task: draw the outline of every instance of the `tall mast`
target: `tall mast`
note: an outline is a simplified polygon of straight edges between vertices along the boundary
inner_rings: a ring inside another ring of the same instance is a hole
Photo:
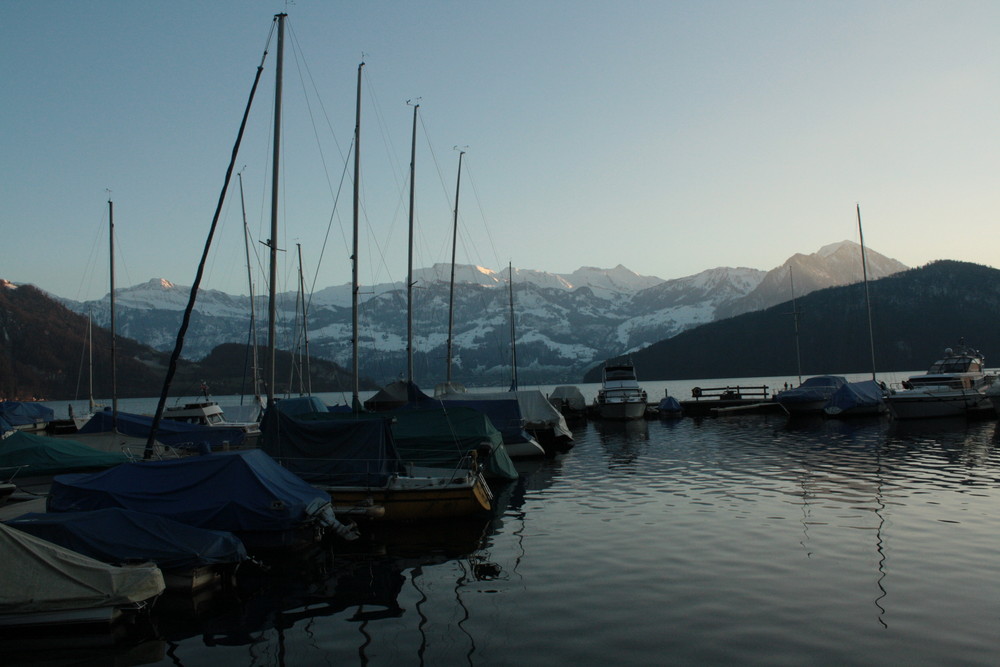
[[[275,91],[272,166],[272,179],[270,233],[268,245],[270,252],[269,281],[268,334],[269,365],[267,391],[269,407],[273,406],[275,395],[276,317],[276,286],[277,278],[279,179],[282,83],[284,36],[284,20],[287,15],[282,13],[275,16],[278,22]]]
[[[454,211],[451,267],[449,301],[449,315],[446,360],[446,383],[451,384],[452,372],[454,304],[455,273],[459,198],[462,160],[465,152],[460,150],[459,156],[458,173],[456,183],[455,204]]]
[[[261,395],[259,385],[260,375],[259,368],[255,308],[255,299],[250,252],[250,234],[248,226],[245,205],[242,172],[238,174],[243,222],[246,260],[250,301],[250,332],[252,379],[254,398],[259,407]]]
[[[360,157],[360,145],[361,95],[362,73],[364,62],[358,65],[356,108],[356,121],[354,141],[354,179],[353,202],[353,239],[351,260],[352,260],[352,406],[353,412],[359,412],[361,408],[359,397],[358,308],[359,279],[358,272],[358,223],[359,201]]]
[[[516,340],[515,323],[513,301],[513,281],[512,264],[509,262],[509,295],[510,317],[511,350],[512,354],[512,378],[511,391],[517,391],[518,385],[516,347]]]
[[[871,355],[872,369],[872,380],[876,382],[876,372],[874,342],[872,324],[871,306],[868,285],[867,266],[860,211],[860,203],[856,204],[859,234],[861,249],[863,275],[867,313]]]
[[[800,354],[799,331],[799,312],[797,309],[795,298],[794,284],[791,264],[789,267],[789,276],[791,289],[794,324],[798,379],[800,386],[802,383],[801,361]]]
[[[109,197],[108,203],[109,209],[109,240],[110,260],[109,264],[110,294],[109,304],[110,310],[111,346],[112,408],[112,432],[117,430],[118,403],[117,396],[116,344],[117,331],[116,324],[115,282],[114,241],[114,222],[113,203]]]
[[[93,394],[93,350],[92,325],[93,313],[91,307],[88,312],[88,369],[89,367],[88,378],[89,412],[93,414],[96,407]]]
[[[299,271],[299,290],[301,295],[302,315],[303,348],[304,358],[303,366],[305,370],[300,370],[300,386],[304,382],[306,395],[311,395],[311,375],[309,354],[307,301],[306,297],[304,279],[302,268],[302,261],[301,244],[297,244]]]
[[[414,225],[415,167],[417,117],[419,103],[413,105],[413,118],[411,140],[410,183],[409,209],[408,259],[407,282],[407,380],[412,386],[413,380],[413,323],[412,304],[414,283],[413,278],[413,247]]]

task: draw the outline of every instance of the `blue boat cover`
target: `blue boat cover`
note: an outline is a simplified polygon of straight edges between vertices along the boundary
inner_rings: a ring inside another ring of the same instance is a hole
[[[213,450],[224,448],[224,442],[234,447],[242,445],[245,438],[245,432],[239,427],[213,427],[166,419],[162,419],[158,426],[156,440],[172,447],[186,449],[202,449],[201,444],[208,443]],[[114,427],[120,433],[134,437],[147,438],[151,429],[153,418],[149,416],[122,412],[118,412]],[[78,432],[83,434],[94,433],[106,433],[113,430],[113,414],[110,408],[94,413],[94,415]]]
[[[682,407],[679,401],[674,396],[667,396],[661,399],[657,407],[660,413],[664,415],[677,414],[682,413]]]
[[[10,401],[0,401],[0,419],[7,422],[11,427],[24,426],[53,421],[54,411],[46,406],[36,402]]]
[[[275,409],[268,408],[261,422],[261,449],[280,462],[287,469],[307,482],[343,486],[383,487],[387,484],[390,476],[402,470],[390,428],[389,419],[383,414],[373,415],[365,414],[353,419],[349,412],[339,416],[326,410],[320,401],[320,411],[308,412],[300,411],[301,405],[291,402],[299,399],[277,401]],[[286,405],[295,414],[285,414]]]
[[[884,390],[875,380],[867,380],[858,382],[850,382],[843,385],[834,392],[824,407],[825,411],[832,414],[837,414],[865,408],[872,409],[884,404]]]
[[[246,541],[244,533],[275,533],[295,530],[307,520],[306,508],[318,498],[329,503],[329,495],[312,487],[277,463],[262,450],[245,450],[159,461],[125,463],[106,471],[90,474],[59,475],[54,478],[47,504],[49,512],[75,512],[117,507],[163,516],[192,526],[234,532]]]
[[[128,460],[124,453],[116,452],[103,452],[76,441],[33,434],[20,431],[16,431],[0,441],[0,468],[14,468],[25,466],[17,475],[21,477],[28,477],[54,475],[66,473],[101,470],[115,466]],[[6,477],[0,473],[0,478]]]
[[[49,513],[28,513],[5,523],[10,526],[97,560],[114,565],[147,562],[154,562],[164,571],[187,570],[210,564],[238,563],[249,558],[241,540],[230,532],[203,529],[187,525],[164,517],[118,508],[106,508],[87,512]]]
[[[825,375],[806,379],[799,387],[794,388],[779,392],[775,398],[782,403],[808,403],[827,399],[838,389],[847,383],[846,378],[839,376]]]

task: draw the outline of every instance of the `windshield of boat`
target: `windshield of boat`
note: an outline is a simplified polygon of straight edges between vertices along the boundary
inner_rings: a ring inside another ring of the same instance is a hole
[[[928,373],[931,374],[956,373],[967,372],[976,372],[981,370],[981,364],[975,359],[971,357],[950,357],[933,363]]]

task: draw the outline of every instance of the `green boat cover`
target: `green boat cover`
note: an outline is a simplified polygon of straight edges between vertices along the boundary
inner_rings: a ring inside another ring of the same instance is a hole
[[[16,431],[0,440],[0,469],[24,466],[17,474],[21,477],[32,477],[77,472],[101,470],[115,466],[128,460],[124,453],[116,452],[103,452],[73,440],[36,435],[20,431]]]

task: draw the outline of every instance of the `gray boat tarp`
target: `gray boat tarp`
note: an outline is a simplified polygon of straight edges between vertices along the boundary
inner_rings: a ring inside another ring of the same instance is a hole
[[[17,475],[21,477],[44,476],[75,472],[94,471],[112,467],[127,461],[126,454],[100,451],[76,441],[16,431],[0,441],[0,468],[18,468],[24,466]]]
[[[162,572],[153,564],[119,567],[109,565],[2,524],[0,524],[0,558],[3,562],[4,574],[0,579],[0,614],[19,614],[114,607],[143,601],[159,595],[165,588]]]
[[[885,391],[881,385],[872,379],[867,381],[849,382],[843,385],[836,390],[825,405],[824,410],[829,414],[834,415],[861,410],[874,411],[885,405]]]
[[[103,562],[111,564],[123,564],[139,562],[153,562],[164,571],[185,571],[206,565],[236,563],[246,560],[248,556],[242,541],[230,532],[203,529],[183,524],[161,516],[118,508],[107,508],[86,512],[46,513],[29,513],[6,522],[9,526]]]
[[[569,385],[562,385],[554,388],[548,397],[550,403],[564,406],[567,409],[574,412],[585,412],[587,407],[586,399],[578,387]]]

